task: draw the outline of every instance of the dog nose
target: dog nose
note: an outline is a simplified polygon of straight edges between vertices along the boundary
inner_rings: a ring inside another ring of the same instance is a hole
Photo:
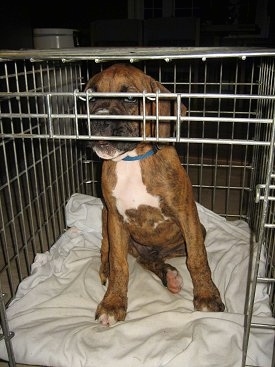
[[[99,136],[104,136],[104,135],[108,136],[112,136],[113,130],[112,125],[112,121],[110,120],[94,120],[92,121],[91,122],[91,131],[92,135]]]

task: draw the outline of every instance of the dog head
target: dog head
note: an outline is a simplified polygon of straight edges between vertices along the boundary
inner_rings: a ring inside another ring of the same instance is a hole
[[[115,93],[120,92],[125,93],[129,93],[129,96],[119,98],[115,97],[109,98],[104,97],[92,98],[89,102],[89,113],[96,115],[144,115],[144,109],[142,99],[131,96],[131,93],[150,92],[155,93],[158,91],[164,93],[170,93],[163,85],[148,75],[144,74],[141,70],[131,65],[125,64],[115,64],[110,67],[95,75],[89,80],[84,91],[90,90],[94,92],[110,93],[111,92]],[[145,135],[153,137],[156,136],[156,121],[146,121],[145,127],[146,131],[143,131],[144,127],[143,121],[128,120],[102,119],[91,119],[91,134],[95,136],[130,137],[137,137]],[[91,143],[93,149],[100,158],[107,159],[115,159],[125,153],[134,149],[138,143],[134,141],[110,140],[98,140]],[[155,116],[157,107],[159,116],[169,116],[174,113],[174,107],[171,101],[159,98],[158,108],[155,100],[150,100],[146,101],[145,114]],[[171,137],[171,121],[159,121],[159,137]],[[182,109],[185,114],[186,109],[183,105]]]

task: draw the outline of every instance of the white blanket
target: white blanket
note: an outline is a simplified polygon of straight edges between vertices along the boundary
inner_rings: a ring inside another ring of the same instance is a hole
[[[222,313],[202,312],[194,311],[192,300],[192,283],[183,258],[173,259],[170,263],[177,267],[184,279],[183,290],[177,295],[170,293],[153,273],[143,269],[129,256],[130,276],[128,298],[128,311],[126,320],[111,327],[102,327],[94,317],[97,304],[101,301],[106,289],[100,282],[98,271],[100,264],[101,218],[102,205],[100,199],[80,194],[74,194],[66,206],[66,214],[68,229],[52,247],[49,252],[37,255],[32,267],[32,274],[20,284],[16,297],[7,309],[10,329],[16,333],[12,340],[16,362],[47,366],[70,367],[142,367],[177,367],[181,366],[196,367],[239,367],[242,355],[243,317],[249,247],[251,236],[248,226],[244,221],[229,222],[198,204],[200,218],[207,230],[206,243],[209,261],[214,280],[226,305],[226,311]],[[270,367],[274,332],[268,330],[253,329],[251,333],[247,364]],[[265,285],[260,285],[257,289],[255,308],[255,321],[272,323]],[[0,358],[7,359],[4,342],[0,341]]]

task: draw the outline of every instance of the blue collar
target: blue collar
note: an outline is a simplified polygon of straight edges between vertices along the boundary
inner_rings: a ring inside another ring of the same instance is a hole
[[[159,149],[159,147],[158,146],[154,144],[152,149],[141,155],[133,156],[127,156],[121,160],[125,161],[133,161],[142,160],[146,158],[155,154]]]

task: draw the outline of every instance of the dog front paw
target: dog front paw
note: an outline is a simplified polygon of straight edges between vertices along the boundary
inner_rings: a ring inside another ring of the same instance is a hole
[[[115,318],[113,315],[109,315],[104,313],[98,317],[98,319],[100,322],[102,326],[111,326],[115,324],[117,320]]]
[[[213,295],[211,296],[205,297],[195,296],[193,301],[195,309],[198,311],[218,312],[223,312],[225,308],[225,307],[219,295]]]
[[[97,320],[99,320],[102,326],[110,326],[114,325],[117,321],[121,321],[125,320],[126,314],[126,309],[127,305],[112,306],[108,305],[107,305],[103,302],[101,302],[98,306],[96,311],[95,318]]]

